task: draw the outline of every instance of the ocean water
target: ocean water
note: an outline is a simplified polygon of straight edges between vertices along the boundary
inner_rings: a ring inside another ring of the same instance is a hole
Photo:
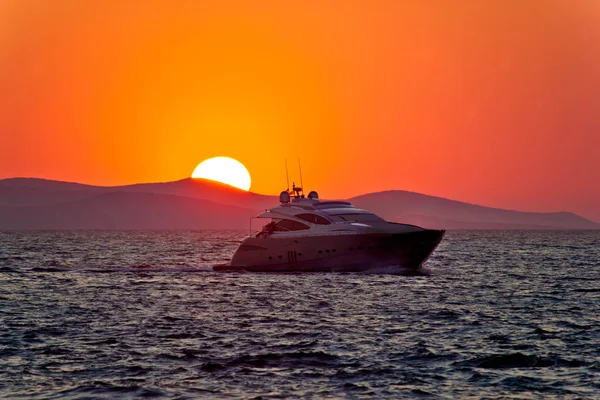
[[[210,266],[227,261],[246,232],[232,231],[143,231],[93,232],[0,232],[0,397],[35,399],[158,398],[515,398],[600,398],[600,231],[450,231],[419,275],[215,273]]]

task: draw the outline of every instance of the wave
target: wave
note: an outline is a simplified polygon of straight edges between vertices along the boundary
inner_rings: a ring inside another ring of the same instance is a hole
[[[143,266],[133,265],[135,266],[119,267],[109,267],[105,268],[97,267],[55,267],[51,266],[39,267],[35,267],[24,270],[20,270],[12,267],[0,267],[0,272],[39,272],[48,273],[71,272],[113,273],[130,273],[134,272],[163,273],[176,273],[189,272],[193,273],[198,272],[214,272],[213,267],[211,266],[194,266],[172,267],[157,267],[142,265]]]
[[[152,397],[167,397],[167,392],[159,388],[145,387],[136,385],[126,386],[113,385],[108,383],[96,383],[91,385],[82,385],[58,392],[50,398],[108,398],[106,399],[124,397],[143,398]]]
[[[248,354],[240,356],[226,363],[228,367],[244,366],[255,367],[292,367],[296,368],[301,367],[339,367],[341,363],[339,357],[335,355],[321,351],[314,351],[310,352],[300,351],[295,352],[283,353]]]
[[[588,364],[584,361],[575,359],[571,360],[552,355],[553,356],[543,357],[535,355],[528,355],[517,352],[518,353],[499,354],[480,357],[465,361],[455,363],[455,365],[494,369],[523,368],[535,368],[558,367],[583,367]]]

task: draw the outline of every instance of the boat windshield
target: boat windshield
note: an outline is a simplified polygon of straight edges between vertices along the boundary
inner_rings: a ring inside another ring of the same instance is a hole
[[[264,227],[269,227],[268,229],[272,232],[281,232],[294,231],[310,229],[308,225],[292,220],[282,219],[276,222],[274,221]]]
[[[322,225],[328,225],[332,222],[329,221],[325,218],[319,215],[315,214],[307,213],[302,213],[304,214],[299,214],[295,215],[295,217],[306,221],[310,223]]]
[[[380,222],[384,221],[382,218],[374,214],[366,213],[352,213],[350,214],[341,214],[333,215],[328,218],[332,219],[335,222]]]

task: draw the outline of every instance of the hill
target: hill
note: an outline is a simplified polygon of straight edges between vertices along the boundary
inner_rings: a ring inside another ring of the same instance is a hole
[[[109,192],[58,204],[29,206],[0,206],[0,229],[241,229],[248,228],[250,218],[256,215],[259,211],[233,206],[220,204],[207,200],[181,196],[146,193]]]
[[[398,190],[394,190],[363,195],[349,199],[355,206],[370,210],[389,221],[409,223],[430,228],[447,229],[600,229],[600,224],[594,222],[569,212],[538,213],[514,211],[481,206],[453,200],[411,192]]]
[[[0,180],[0,205],[17,205],[21,206],[34,205],[45,205],[56,204],[85,198],[99,194],[113,192],[129,192],[163,194],[205,199],[218,203],[239,206],[249,204],[260,209],[271,207],[277,200],[277,196],[268,196],[245,191],[223,184],[209,180],[188,178],[171,182],[147,183],[119,186],[95,186],[83,184],[48,180],[36,178],[12,178]]]
[[[256,215],[262,210],[277,205],[277,197],[257,194],[236,189],[227,185],[205,180],[187,179],[171,182],[105,187],[32,178],[13,178],[0,180],[0,229],[246,229],[249,225],[249,218]],[[431,228],[458,229],[600,229],[599,224],[569,212],[545,213],[531,213],[485,207],[447,199],[410,192],[396,190],[367,194],[350,199],[356,206],[370,210],[390,221],[409,223]]]

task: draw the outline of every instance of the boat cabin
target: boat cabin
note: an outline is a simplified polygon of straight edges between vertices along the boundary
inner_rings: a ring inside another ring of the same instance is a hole
[[[259,215],[258,218],[271,218],[271,222],[265,225],[262,230],[257,236],[269,236],[274,233],[289,233],[299,231],[311,231],[319,232],[334,231],[349,231],[339,224],[352,224],[367,227],[375,223],[386,222],[381,218],[368,211],[356,208],[351,203],[344,201],[320,201],[317,191],[311,191],[306,198],[301,189],[294,184],[291,191],[281,191],[280,196],[280,205]]]

